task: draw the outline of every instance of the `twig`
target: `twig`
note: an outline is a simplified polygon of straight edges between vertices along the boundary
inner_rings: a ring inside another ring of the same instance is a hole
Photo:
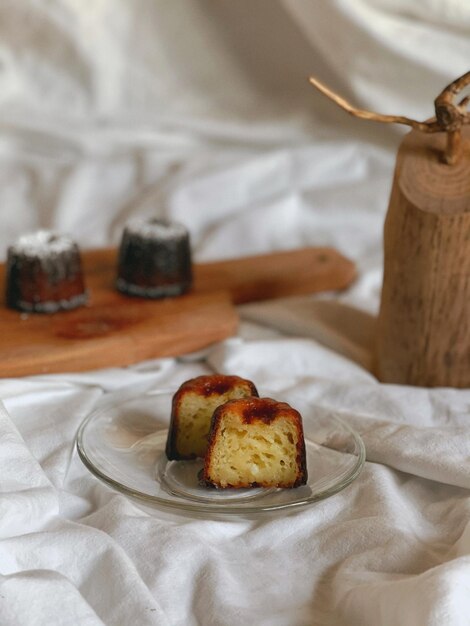
[[[470,112],[466,111],[470,100],[470,96],[464,97],[459,104],[455,104],[454,100],[458,93],[470,83],[470,71],[448,85],[434,100],[436,116],[424,122],[420,122],[404,116],[386,115],[357,108],[352,105],[346,100],[337,94],[312,75],[309,79],[310,83],[344,110],[355,117],[385,123],[397,123],[406,125],[425,133],[446,132],[447,136],[446,148],[443,157],[447,164],[452,165],[459,161],[461,153],[461,127],[470,123]]]

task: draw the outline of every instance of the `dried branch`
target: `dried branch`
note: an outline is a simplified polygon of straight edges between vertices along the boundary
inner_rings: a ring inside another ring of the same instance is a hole
[[[466,73],[448,85],[437,97],[434,102],[437,120],[442,129],[447,132],[460,130],[461,126],[470,123],[470,113],[465,110],[470,99],[467,95],[458,105],[453,102],[460,91],[470,84],[470,72]]]
[[[420,122],[404,116],[387,115],[356,108],[317,79],[311,76],[309,80],[311,84],[345,111],[358,118],[385,123],[397,123],[406,125],[425,133],[447,132],[447,142],[444,158],[446,163],[453,164],[458,161],[461,151],[461,127],[470,123],[470,112],[466,110],[470,100],[470,96],[464,97],[459,104],[455,104],[454,99],[460,91],[470,84],[470,71],[456,79],[445,88],[434,101],[436,116],[424,122]]]
[[[441,130],[435,118],[425,122],[421,122],[402,116],[386,115],[356,108],[343,98],[334,92],[320,81],[314,77],[310,76],[309,82],[341,108],[353,116],[363,119],[386,123],[398,123],[410,126],[420,131],[428,133],[437,132]]]

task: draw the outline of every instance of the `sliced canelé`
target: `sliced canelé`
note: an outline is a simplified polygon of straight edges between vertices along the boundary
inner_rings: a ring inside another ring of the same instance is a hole
[[[215,411],[210,430],[209,443],[205,459],[202,479],[206,484],[224,488],[229,487],[240,488],[255,487],[280,487],[284,488],[297,487],[306,483],[307,475],[305,446],[301,414],[286,403],[278,402],[269,398],[248,398],[228,402]]]
[[[191,459],[204,456],[207,448],[209,432],[212,416],[216,408],[229,400],[259,395],[255,386],[251,381],[235,376],[221,375],[217,374],[200,376],[183,383],[173,397],[171,418],[166,447],[166,456],[171,460]]]

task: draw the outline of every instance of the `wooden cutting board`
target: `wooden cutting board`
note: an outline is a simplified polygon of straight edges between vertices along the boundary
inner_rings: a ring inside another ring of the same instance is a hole
[[[194,288],[190,294],[162,300],[149,300],[124,296],[114,289],[117,249],[90,250],[82,253],[85,278],[90,297],[88,306],[67,312],[60,312],[52,315],[19,313],[5,308],[3,296],[0,302],[0,378],[71,371],[84,371],[98,368],[129,365],[145,359],[179,355],[202,348],[234,334],[238,325],[238,316],[234,304],[345,288],[356,278],[354,264],[331,248],[307,248],[297,250],[239,259],[194,265]],[[4,263],[0,267],[0,285],[4,292],[5,268]]]

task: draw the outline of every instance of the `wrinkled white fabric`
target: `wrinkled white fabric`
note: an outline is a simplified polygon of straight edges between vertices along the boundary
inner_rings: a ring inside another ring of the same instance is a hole
[[[183,222],[190,228],[196,260],[224,258],[308,245],[333,245],[357,262],[360,277],[347,292],[239,307],[243,320],[238,336],[187,358],[150,361],[133,367],[0,381],[0,623],[4,626],[153,624],[177,626],[258,624],[262,626],[437,626],[470,623],[470,390],[424,389],[379,384],[370,372],[373,317],[378,309],[381,280],[381,234],[400,131],[349,118],[309,87],[306,78],[311,71],[362,106],[423,119],[432,115],[432,99],[448,81],[467,70],[470,56],[470,6],[463,0],[413,2],[385,0],[266,0],[210,3],[205,0],[96,0],[0,2],[0,255],[17,236],[41,226],[72,234],[84,248],[116,243],[129,216],[158,214]],[[250,377],[261,391],[301,407],[308,403],[320,411],[334,409],[363,436],[368,458],[361,476],[343,492],[303,509],[244,518],[193,516],[142,508],[96,480],[78,460],[73,441],[81,421],[94,409],[149,389],[175,387],[187,378],[213,370]]]

